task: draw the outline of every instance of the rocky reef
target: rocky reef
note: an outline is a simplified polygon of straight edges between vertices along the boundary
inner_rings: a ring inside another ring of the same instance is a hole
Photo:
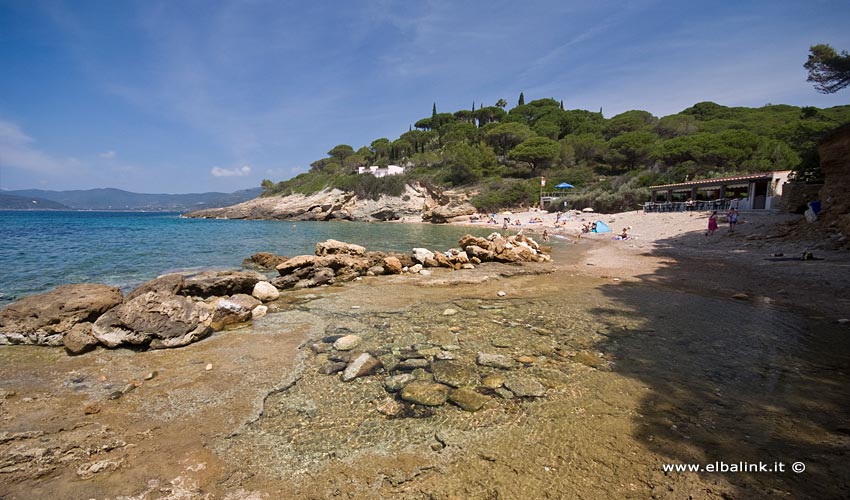
[[[549,257],[533,239],[520,235],[506,237],[494,232],[487,239],[466,235],[459,242],[459,248],[436,252],[423,248],[414,248],[410,254],[370,252],[358,245],[332,240],[317,243],[315,254],[286,258],[266,253],[256,254],[245,261],[256,267],[268,269],[273,265],[279,276],[271,280],[264,274],[255,270],[211,271],[191,275],[167,274],[143,284],[125,296],[118,288],[94,284],[64,285],[44,294],[27,297],[0,310],[0,344],[21,344],[63,346],[69,354],[81,354],[98,346],[155,349],[186,346],[211,334],[246,322],[269,312],[265,304],[277,300],[281,290],[306,288],[344,283],[361,277],[408,273],[427,276],[433,272],[428,268],[471,269],[483,262],[519,263],[548,261]],[[358,370],[368,370],[370,363],[363,364]]]

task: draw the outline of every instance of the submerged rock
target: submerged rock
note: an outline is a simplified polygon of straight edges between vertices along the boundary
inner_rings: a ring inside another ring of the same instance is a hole
[[[404,400],[413,403],[428,406],[439,406],[443,404],[448,400],[450,388],[442,384],[417,380],[408,384],[401,390],[400,397]]]
[[[455,404],[463,410],[472,412],[480,410],[491,398],[487,396],[480,394],[469,388],[459,388],[451,391],[449,395],[449,401]]]
[[[381,365],[380,361],[372,356],[368,353],[362,353],[351,361],[345,369],[342,376],[342,381],[347,382],[351,381],[356,378],[371,374],[375,370]]]

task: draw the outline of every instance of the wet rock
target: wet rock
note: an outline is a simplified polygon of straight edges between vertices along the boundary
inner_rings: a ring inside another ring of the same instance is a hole
[[[436,360],[431,365],[434,378],[437,382],[454,387],[475,386],[479,381],[479,377],[476,371],[469,366],[457,361],[447,360]]]
[[[404,410],[404,406],[395,400],[395,399],[387,397],[376,405],[376,410],[382,414],[391,417],[396,417],[400,415]]]
[[[396,367],[400,360],[398,356],[392,353],[385,353],[377,356],[377,357],[386,371],[389,373],[395,371]]]
[[[315,354],[319,354],[327,352],[331,349],[333,343],[323,342],[317,342],[310,345],[310,350]]]
[[[79,323],[93,322],[103,314],[121,303],[123,296],[118,288],[94,284],[81,284],[77,285],[63,285],[43,294],[30,296],[13,303],[0,310],[0,344],[33,344],[59,346],[63,345],[63,334]]]
[[[389,392],[397,392],[401,390],[408,384],[416,380],[416,377],[411,374],[407,373],[392,376],[387,378],[384,382],[385,389]]]
[[[405,370],[424,369],[429,366],[429,360],[422,358],[413,358],[411,359],[406,359],[396,364],[396,370]]]
[[[529,356],[525,355],[517,357],[517,361],[520,363],[524,364],[529,365],[536,363],[538,361],[536,357]]]
[[[459,388],[451,391],[449,395],[449,401],[450,401],[466,411],[472,412],[480,410],[490,399],[489,397],[478,393],[468,388]]]
[[[142,284],[127,295],[124,300],[127,301],[151,291],[169,294],[177,294],[182,290],[185,285],[185,280],[183,275],[174,273],[161,276]]]
[[[252,309],[251,313],[251,317],[252,319],[256,319],[260,318],[264,316],[268,313],[268,307],[264,305],[259,305]]]
[[[342,351],[349,351],[353,349],[359,345],[362,340],[360,336],[355,335],[351,334],[352,335],[346,335],[338,339],[333,343],[333,347],[337,350]]]
[[[328,375],[332,375],[344,370],[347,366],[347,363],[345,362],[330,361],[321,367],[318,371],[322,374]]]
[[[392,256],[388,256],[383,259],[383,265],[389,274],[401,274],[403,266],[400,260],[396,257]]]
[[[266,281],[260,281],[255,284],[251,294],[255,298],[263,302],[267,302],[275,300],[279,298],[280,294],[279,290],[272,284]]]
[[[514,398],[514,394],[509,390],[501,387],[494,390],[495,393],[499,396],[504,399],[509,400]]]
[[[497,389],[503,386],[505,379],[504,375],[498,374],[493,374],[485,377],[482,381],[482,386],[491,389]]]
[[[533,377],[521,376],[514,376],[506,379],[504,385],[508,389],[517,397],[541,397],[545,395],[545,387]]]
[[[607,362],[594,353],[587,351],[580,351],[573,356],[573,361],[574,361],[593,368],[600,369],[607,366]]]
[[[92,327],[93,334],[100,343],[108,347],[116,347],[123,344],[140,345],[148,345],[152,348],[176,347],[186,345],[199,339],[210,333],[214,310],[212,305],[201,302],[196,302],[187,297],[160,292],[151,291],[123,303],[99,317]]]
[[[362,353],[351,361],[345,369],[342,376],[342,380],[345,382],[351,381],[356,378],[368,375],[375,371],[380,366],[380,361],[368,353]]]
[[[122,391],[115,391],[111,393],[110,393],[108,397],[109,400],[117,400],[121,398],[124,394]]]
[[[365,254],[365,248],[361,246],[338,241],[333,239],[330,239],[323,242],[317,243],[315,253],[317,256],[338,255],[340,254],[349,255],[361,256]]]
[[[413,403],[426,406],[439,406],[445,403],[448,399],[450,388],[445,385],[417,380],[408,384],[401,390],[400,397],[404,400]]]
[[[214,296],[227,296],[235,294],[250,294],[258,281],[267,281],[264,275],[255,271],[223,271],[219,272],[210,271],[187,277],[180,295],[194,296],[206,298]]]
[[[79,355],[93,350],[99,343],[92,333],[92,323],[78,323],[72,327],[70,331],[64,335],[63,342],[66,352],[70,355]]]
[[[503,369],[512,369],[516,367],[516,362],[508,356],[496,354],[490,354],[479,352],[476,360],[479,365],[484,366]]]
[[[747,294],[739,292],[732,295],[732,298],[738,300],[747,300],[750,298]]]

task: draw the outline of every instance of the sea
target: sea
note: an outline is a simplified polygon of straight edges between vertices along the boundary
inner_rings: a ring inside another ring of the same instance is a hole
[[[364,246],[369,251],[389,251],[408,252],[416,246],[443,251],[455,246],[464,233],[486,237],[494,228],[423,224],[344,222],[301,222],[285,221],[196,219],[184,218],[178,213],[111,212],[89,211],[0,211],[0,307],[31,294],[43,293],[59,285],[75,283],[103,283],[129,291],[144,282],[166,273],[240,268],[243,260],[258,252],[271,252],[278,255],[293,256],[314,253],[316,242],[334,239]]]

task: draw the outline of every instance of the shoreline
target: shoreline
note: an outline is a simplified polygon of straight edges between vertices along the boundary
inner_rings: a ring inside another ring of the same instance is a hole
[[[157,497],[198,498],[200,490],[214,498],[322,498],[341,493],[352,498],[403,498],[426,490],[442,498],[479,498],[495,491],[505,498],[567,491],[589,498],[639,496],[723,498],[813,494],[843,496],[848,489],[836,479],[850,473],[840,427],[847,417],[846,386],[847,327],[837,322],[850,303],[843,296],[850,260],[845,252],[813,249],[824,261],[769,261],[774,252],[791,256],[814,245],[778,238],[795,217],[745,215],[736,231],[704,236],[704,216],[629,213],[593,217],[632,227],[633,240],[615,241],[610,233],[552,241],[552,265],[488,265],[471,272],[440,270],[428,277],[401,275],[372,277],[338,286],[287,292],[274,305],[274,312],[247,328],[222,332],[183,348],[158,351],[103,350],[69,358],[59,349],[28,346],[0,347],[0,409],[8,425],[4,453],[28,464],[35,448],[52,450],[30,466],[0,474],[0,497],[9,498]],[[324,338],[352,333],[362,336],[369,350],[376,346],[457,345],[456,359],[473,360],[476,352],[502,352],[526,361],[519,373],[547,380],[545,399],[500,400],[495,395],[483,410],[467,414],[450,405],[432,411],[432,416],[389,418],[379,411],[387,401],[380,374],[346,383],[320,372],[330,354],[311,352],[310,346]],[[662,474],[663,463],[699,462],[702,455],[727,461],[758,460],[766,455],[782,460],[793,456],[808,463],[807,476],[740,474]],[[134,380],[143,382],[117,402],[104,396]],[[95,446],[93,455],[75,454]],[[141,377],[159,371],[150,382]],[[612,482],[609,467],[619,470]]]

